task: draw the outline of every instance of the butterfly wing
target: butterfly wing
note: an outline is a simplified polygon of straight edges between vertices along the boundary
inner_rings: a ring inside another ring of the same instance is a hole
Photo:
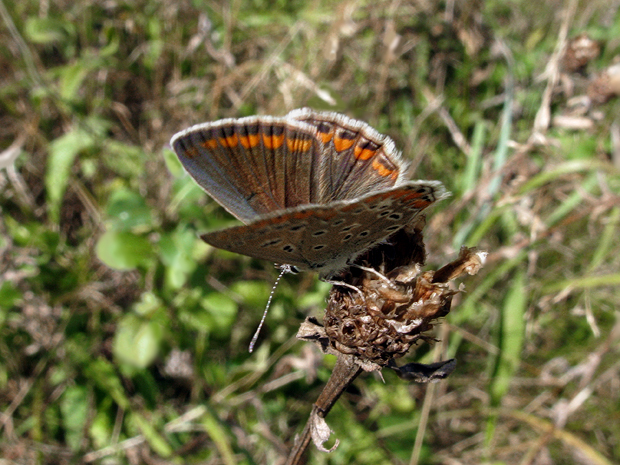
[[[404,161],[390,138],[379,133],[365,122],[355,120],[334,112],[315,112],[307,107],[289,112],[286,118],[302,121],[316,128],[316,139],[320,141],[321,153],[319,176],[320,194],[319,203],[327,203],[335,200],[354,199],[368,194],[400,185],[408,181],[409,174],[408,164]]]
[[[320,149],[315,138],[315,128],[300,121],[269,117],[250,117],[239,119],[227,119],[194,126],[175,135],[170,143],[186,170],[204,190],[234,216],[246,223],[271,212],[318,202],[318,176]]]
[[[237,119],[226,119],[194,126],[175,135],[170,142],[186,170],[206,192],[238,219],[246,223],[273,212],[311,204],[323,204],[340,200],[355,199],[376,191],[392,188],[405,182],[407,166],[396,150],[391,139],[380,134],[367,124],[336,113],[298,109],[281,118],[259,116]]]
[[[440,182],[432,181],[416,181],[399,187],[370,194],[359,199],[334,202],[327,205],[310,205],[284,211],[249,224],[208,233],[201,236],[205,242],[222,249],[282,264],[292,265],[301,270],[317,270],[324,276],[344,268],[348,262],[408,224],[426,207],[448,195]]]

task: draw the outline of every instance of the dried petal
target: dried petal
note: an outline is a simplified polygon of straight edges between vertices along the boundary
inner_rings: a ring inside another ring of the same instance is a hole
[[[313,442],[318,449],[323,452],[332,452],[339,446],[339,440],[337,439],[331,449],[327,449],[322,445],[328,441],[330,436],[333,432],[326,423],[325,419],[319,416],[316,411],[312,411],[310,421],[311,435]]]
[[[465,273],[472,275],[477,273],[486,260],[487,252],[478,251],[474,248],[462,247],[459,254],[459,258],[443,267],[434,274],[433,282],[438,283],[445,283],[458,277]]]
[[[447,377],[453,372],[456,367],[456,359],[452,359],[448,360],[429,364],[411,363],[398,367],[394,364],[390,364],[390,367],[397,373],[400,378],[419,383],[425,383],[436,382]]]

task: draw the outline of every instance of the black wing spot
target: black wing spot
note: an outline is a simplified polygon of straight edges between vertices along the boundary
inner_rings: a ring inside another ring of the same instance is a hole
[[[356,138],[358,133],[344,129],[341,129],[338,134],[339,137],[346,140],[352,140]]]
[[[317,131],[324,134],[328,134],[332,129],[333,126],[331,124],[324,122],[320,122],[317,126]]]
[[[339,231],[342,233],[346,233],[360,226],[356,223],[353,224],[348,224],[350,225],[344,227]]]
[[[282,240],[280,239],[273,239],[273,240],[263,243],[260,247],[262,248],[271,247],[278,244],[282,242]]]

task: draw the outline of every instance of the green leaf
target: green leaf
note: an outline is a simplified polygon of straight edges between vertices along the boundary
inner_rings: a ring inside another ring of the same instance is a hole
[[[188,293],[181,292],[177,299],[175,299],[175,305],[179,310],[177,316],[183,325],[204,333],[208,333],[214,330],[218,330],[218,336],[224,337],[232,326],[236,318],[238,307],[236,302],[229,297],[219,292],[212,292],[204,296],[198,295],[194,292]]]
[[[143,58],[144,65],[148,69],[154,69],[164,49],[165,42],[162,39],[162,29],[161,20],[156,17],[151,17],[148,22],[147,26],[149,39],[146,43],[146,49]]]
[[[151,244],[146,237],[136,235],[129,232],[108,231],[100,237],[96,247],[97,257],[105,264],[111,268],[122,270],[126,270],[133,269],[141,265],[148,265],[153,255],[153,249]]]
[[[49,17],[40,18],[35,16],[30,16],[25,23],[25,35],[31,42],[39,44],[51,44],[66,41],[70,36],[74,35],[74,28],[72,24],[66,21],[63,21]]]
[[[99,50],[99,56],[103,58],[114,57],[118,53],[119,47],[121,41],[118,30],[114,29],[113,27],[109,27],[106,32],[105,35],[108,42],[104,47]]]
[[[163,436],[158,433],[151,421],[149,421],[141,415],[135,412],[133,412],[130,417],[130,421],[134,422],[146,440],[156,453],[163,457],[169,457],[174,452]]]
[[[172,289],[179,289],[185,284],[190,274],[195,270],[197,265],[193,255],[196,245],[200,242],[193,231],[185,229],[179,229],[170,234],[163,235],[160,241],[160,254],[162,261],[166,266],[166,285]]]
[[[50,216],[53,221],[58,222],[61,201],[68,184],[71,170],[76,157],[81,151],[94,146],[95,142],[94,138],[92,134],[81,129],[74,129],[50,143],[49,151],[50,152],[45,179],[45,183],[49,205]]]
[[[59,89],[61,98],[66,101],[76,100],[79,96],[79,89],[93,67],[81,60],[73,64],[65,66],[58,70],[60,73]]]
[[[7,310],[11,308],[15,305],[20,301],[22,296],[22,292],[17,289],[10,281],[4,281],[0,286],[0,309]],[[0,325],[4,320],[3,313],[0,313]]]
[[[150,230],[153,225],[151,211],[142,195],[128,189],[122,188],[114,191],[111,195],[107,205],[106,212],[111,229],[118,231],[131,231],[136,232]]]
[[[171,173],[175,177],[179,178],[184,176],[185,172],[183,166],[173,150],[166,148],[163,151],[163,157],[167,168]]]
[[[123,142],[115,140],[105,140],[103,147],[106,156],[101,160],[107,168],[120,175],[130,179],[135,178],[137,174],[145,172],[144,164],[146,158],[144,149],[142,147],[129,145]]]
[[[202,419],[202,424],[206,432],[214,443],[222,462],[227,465],[233,465],[237,463],[235,458],[230,440],[231,435],[226,432],[225,429],[218,419],[217,419],[209,412],[205,412]]]
[[[141,296],[140,300],[135,304],[133,305],[132,310],[138,315],[146,317],[154,316],[158,310],[160,310],[164,307],[161,301],[153,292],[144,292]]]
[[[118,360],[136,367],[141,368],[149,366],[157,356],[162,336],[162,326],[156,321],[145,319],[133,314],[127,314],[120,322],[116,331],[113,346],[113,351]]]
[[[229,297],[219,292],[214,292],[207,295],[201,301],[202,306],[208,311],[211,316],[215,329],[222,330],[229,329],[233,324],[237,315],[237,303]]]
[[[110,407],[112,407],[112,398],[107,397],[97,406],[97,410],[89,428],[89,435],[93,442],[95,448],[102,448],[109,444],[109,442],[114,430],[114,425],[113,416],[110,415]]]
[[[271,288],[269,284],[261,281],[238,281],[231,286],[231,290],[235,293],[241,295],[243,298],[245,303],[254,307],[259,308],[264,307],[269,295]]]
[[[525,271],[518,269],[506,297],[501,313],[499,342],[498,346],[500,350],[490,387],[492,405],[496,406],[500,404],[501,400],[508,390],[513,377],[520,364],[524,339],[525,323],[525,313],[527,306],[527,295],[525,281]]]
[[[60,408],[62,415],[62,422],[65,429],[65,439],[71,450],[76,451],[80,450],[82,441],[84,436],[84,430],[88,414],[88,409],[89,399],[88,390],[83,386],[75,385],[67,388],[64,392],[60,400]]]
[[[123,383],[117,373],[114,365],[103,358],[99,358],[94,361],[88,363],[84,369],[84,375],[89,381],[94,383],[117,403],[120,408],[125,409],[129,409],[130,403],[123,387]]]

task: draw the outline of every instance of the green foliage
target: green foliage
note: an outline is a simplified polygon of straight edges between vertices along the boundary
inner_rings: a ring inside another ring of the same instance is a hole
[[[385,373],[385,381],[363,374],[326,419],[341,444],[332,455],[310,450],[312,464],[409,464],[417,434],[424,437],[419,463],[533,463],[540,454],[556,463],[573,463],[576,454],[596,463],[620,462],[618,412],[617,319],[620,258],[620,179],[613,128],[617,127],[618,99],[584,110],[569,98],[587,94],[587,84],[618,56],[619,15],[603,2],[580,8],[569,20],[569,38],[586,31],[602,44],[602,54],[580,73],[563,72],[549,102],[550,116],[581,116],[593,123],[587,131],[553,125],[535,135],[534,124],[549,77],[545,71],[557,45],[565,5],[541,2],[456,2],[448,12],[442,3],[399,2],[326,2],[246,0],[231,2],[44,3],[3,1],[0,104],[3,124],[0,153],[24,139],[15,165],[1,170],[0,229],[0,393],[3,414],[0,457],[22,463],[144,462],[253,464],[279,462],[301,429],[328,376],[331,360],[295,342],[297,327],[307,314],[320,317],[330,286],[309,273],[283,277],[254,354],[246,351],[277,274],[271,264],[215,250],[198,239],[200,232],[237,223],[186,175],[168,144],[172,134],[196,122],[260,113],[279,115],[306,105],[345,113],[364,120],[392,138],[415,168],[414,179],[441,179],[454,196],[427,213],[428,270],[452,260],[462,244],[489,250],[489,261],[478,276],[465,280],[465,292],[457,294],[438,348],[459,360],[456,372],[435,388],[428,419],[421,408],[429,391]],[[431,361],[434,351],[422,344],[414,358]],[[568,415],[564,423],[548,413]]]
[[[76,129],[63,135],[49,144],[50,151],[45,182],[48,195],[48,199],[52,220],[58,221],[61,200],[69,182],[69,179],[72,167],[76,158],[81,151],[94,147],[95,142],[90,133],[80,129]]]
[[[65,431],[65,438],[68,446],[74,451],[79,451],[81,447],[81,443],[84,437],[84,430],[88,416],[89,404],[89,394],[87,389],[83,386],[71,386],[64,391],[60,401],[60,409],[62,417],[62,425]]]
[[[124,363],[140,368],[145,368],[151,365],[158,355],[164,329],[167,325],[168,320],[157,298],[151,294],[142,295],[142,301],[135,305],[134,312],[126,315],[119,321],[114,340],[113,347],[114,353],[119,362]]]
[[[72,23],[61,18],[52,18],[48,17],[44,18],[30,16],[26,20],[24,30],[25,35],[32,43],[49,45],[56,44],[65,44],[75,40],[76,34],[75,26]]]
[[[141,266],[147,266],[153,254],[153,250],[152,245],[146,237],[127,232],[108,231],[99,238],[96,251],[98,258],[105,264],[111,268],[119,270],[129,270]]]

